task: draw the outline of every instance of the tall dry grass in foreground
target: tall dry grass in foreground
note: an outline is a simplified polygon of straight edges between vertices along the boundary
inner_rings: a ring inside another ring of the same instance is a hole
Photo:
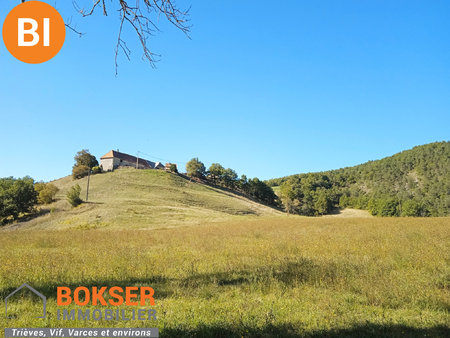
[[[391,218],[349,219],[327,218],[274,217],[164,230],[120,230],[0,231],[0,299],[26,281],[49,297],[47,320],[31,319],[40,312],[32,297],[25,295],[13,304],[12,312],[17,318],[6,320],[0,315],[0,326],[5,327],[75,327],[79,326],[160,327],[162,336],[235,337],[245,336],[284,337],[325,335],[332,336],[445,336],[449,334],[449,249],[450,218],[415,219]],[[158,322],[61,322],[56,319],[56,286],[108,286],[151,285],[155,290]]]

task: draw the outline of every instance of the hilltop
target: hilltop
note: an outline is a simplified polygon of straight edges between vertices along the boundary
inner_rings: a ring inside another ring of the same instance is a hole
[[[112,172],[100,173],[91,176],[89,201],[75,208],[71,207],[66,200],[67,191],[77,183],[82,188],[81,197],[85,200],[87,181],[86,177],[74,180],[71,175],[51,182],[59,189],[55,202],[38,207],[38,213],[24,214],[19,223],[3,227],[8,229],[23,228],[65,229],[70,228],[88,229],[93,228],[164,228],[176,226],[201,224],[264,216],[283,216],[281,211],[246,197],[244,193],[213,185],[218,176],[212,176],[213,180],[189,180],[185,176],[158,170],[137,170],[133,168],[123,168]],[[352,167],[315,173],[293,175],[267,181],[279,197],[287,213],[314,216],[330,214],[341,217],[368,217],[367,209],[372,215],[387,216],[446,216],[450,214],[450,142],[436,142],[411,149],[377,161],[372,161]],[[32,188],[32,178],[24,178]]]
[[[278,187],[279,194],[284,198],[284,203],[291,207],[294,212],[307,215],[328,213],[335,207],[351,207],[361,209],[368,209],[373,215],[390,216],[445,216],[450,214],[450,142],[437,142],[415,147],[383,159],[369,162],[352,167],[315,173],[293,175],[266,181],[272,187]]]
[[[42,207],[39,217],[9,227],[58,229],[71,228],[101,228],[112,227],[141,228],[163,228],[181,225],[192,225],[207,222],[229,221],[236,218],[251,217],[282,214],[281,212],[226,190],[190,181],[180,176],[159,170],[137,170],[129,168],[100,174],[92,175],[90,179],[89,201],[75,208],[71,207],[66,200],[66,194],[69,188],[76,184],[82,187],[81,197],[85,200],[87,177],[76,180],[69,176],[51,182],[60,189],[56,197],[56,202]]]

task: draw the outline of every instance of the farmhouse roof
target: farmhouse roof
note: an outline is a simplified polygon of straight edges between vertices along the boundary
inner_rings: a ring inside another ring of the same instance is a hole
[[[127,154],[112,150],[106,154],[101,157],[101,159],[117,158],[128,162],[134,163],[138,161],[139,165],[142,165],[150,169],[154,169],[155,163],[151,161],[140,158],[138,159],[137,157]]]

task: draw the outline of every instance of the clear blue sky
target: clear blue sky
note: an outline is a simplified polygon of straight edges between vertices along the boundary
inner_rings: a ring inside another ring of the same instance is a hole
[[[420,144],[450,139],[450,1],[358,1],[269,1],[216,1],[178,0],[180,7],[191,5],[192,41],[173,27],[163,24],[161,33],[150,40],[150,46],[163,57],[154,70],[143,62],[135,36],[128,29],[125,36],[133,52],[131,63],[121,56],[118,78],[114,70],[114,51],[118,28],[117,14],[110,10],[111,17],[80,18],[75,12],[70,1],[56,0],[56,8],[87,34],[80,39],[68,30],[64,49],[52,60],[42,65],[28,65],[15,60],[0,42],[0,142],[0,177],[29,175],[38,180],[49,180],[70,174],[75,152],[86,147],[98,158],[112,148],[135,155],[139,151],[181,164],[196,156],[207,165],[218,162],[250,177],[271,178],[290,174],[339,168],[385,157]],[[7,14],[19,1],[8,0],[0,4],[0,23]],[[78,0],[80,4],[91,4],[89,0]]]

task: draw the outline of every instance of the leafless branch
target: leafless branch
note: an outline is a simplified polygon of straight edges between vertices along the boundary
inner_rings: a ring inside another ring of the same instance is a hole
[[[189,16],[189,10],[182,10],[177,7],[174,0],[134,0],[134,4],[130,4],[132,0],[117,0],[119,5],[118,9],[120,21],[118,36],[115,51],[115,66],[117,75],[118,63],[118,56],[121,50],[129,60],[131,52],[122,38],[124,23],[127,23],[135,32],[141,45],[143,53],[143,59],[148,61],[153,68],[155,64],[158,61],[159,55],[151,51],[148,45],[148,38],[159,31],[156,21],[160,15],[164,15],[167,20],[189,37],[190,27],[188,18]],[[105,0],[94,0],[92,7],[88,10],[80,9],[74,0],[73,2],[76,9],[84,18],[93,15],[97,8],[102,8],[103,15],[108,16],[107,8]]]
[[[75,28],[77,27],[72,26],[72,19],[67,19],[69,20],[66,20],[65,26],[71,30],[75,33],[80,37],[81,37],[86,34],[81,32],[80,32]]]
[[[154,53],[149,49],[148,42],[148,38],[160,30],[155,22],[162,14],[172,24],[181,31],[189,38],[190,27],[189,20],[189,12],[190,8],[183,10],[179,9],[174,0],[110,0],[113,2],[118,2],[119,8],[118,10],[120,19],[119,31],[115,51],[115,67],[117,76],[118,62],[118,55],[121,50],[129,61],[131,52],[122,38],[122,34],[125,22],[131,26],[137,35],[143,51],[143,59],[148,61],[153,68],[160,55]],[[72,3],[77,12],[84,17],[92,16],[95,12],[97,8],[101,8],[104,16],[108,16],[107,6],[104,0],[95,0],[92,6],[87,10],[80,8],[75,0]],[[79,32],[76,28],[72,26],[70,20],[65,26],[81,37],[84,33]],[[135,5],[130,5],[131,1],[135,1]],[[21,0],[22,3],[27,0]]]

